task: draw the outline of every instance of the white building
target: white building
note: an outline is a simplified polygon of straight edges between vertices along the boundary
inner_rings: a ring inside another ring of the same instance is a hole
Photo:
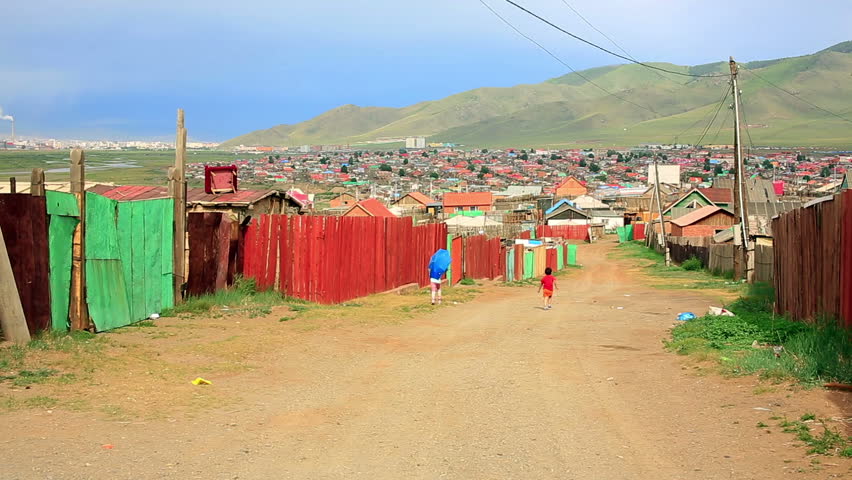
[[[660,183],[663,184],[679,185],[681,183],[680,176],[680,165],[658,165],[660,179]],[[651,186],[655,184],[656,180],[656,170],[653,164],[648,165],[648,185]]]
[[[421,136],[417,137],[407,137],[405,140],[405,149],[422,149],[426,147],[426,138]]]

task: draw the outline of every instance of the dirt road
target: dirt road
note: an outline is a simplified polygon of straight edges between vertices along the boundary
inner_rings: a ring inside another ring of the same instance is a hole
[[[840,478],[852,476],[851,461],[824,456],[817,465],[778,428],[755,428],[758,422],[775,425],[772,416],[797,417],[808,410],[825,417],[852,417],[849,397],[780,387],[755,390],[757,378],[727,379],[696,369],[688,360],[666,352],[661,342],[678,311],[703,311],[716,300],[699,290],[680,292],[643,287],[642,277],[622,263],[606,259],[611,243],[582,247],[583,269],[563,278],[553,311],[540,310],[534,288],[490,286],[471,303],[444,308],[396,325],[372,326],[348,325],[256,339],[274,345],[258,355],[264,367],[214,380],[212,388],[235,400],[218,407],[166,412],[161,418],[117,420],[86,412],[21,411],[0,416],[0,479],[58,478],[129,479],[156,478],[199,479],[406,479],[725,479]]]

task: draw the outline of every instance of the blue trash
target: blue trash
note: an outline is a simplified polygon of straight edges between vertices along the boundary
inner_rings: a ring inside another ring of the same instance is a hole
[[[677,317],[677,320],[682,321],[688,321],[697,318],[695,314],[691,312],[682,312],[684,313],[680,313]]]

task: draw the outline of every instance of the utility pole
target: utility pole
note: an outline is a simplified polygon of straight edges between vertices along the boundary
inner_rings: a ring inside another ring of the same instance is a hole
[[[178,109],[177,116],[175,151],[175,164],[170,173],[170,182],[173,186],[170,190],[174,202],[173,257],[173,286],[174,304],[182,303],[183,286],[186,281],[186,265],[185,261],[186,235],[186,212],[187,190],[185,174],[187,132],[185,126],[185,118],[183,109]]]
[[[661,234],[660,238],[665,254],[665,263],[667,267],[671,265],[671,261],[670,250],[667,241],[662,209],[660,186],[659,178],[658,161],[657,157],[655,154],[653,157],[655,173],[655,194]]]
[[[735,278],[748,279],[750,274],[749,269],[749,246],[748,217],[744,187],[745,179],[745,173],[742,154],[742,145],[740,129],[740,117],[738,79],[738,65],[731,56],[729,61],[734,103],[734,119],[735,127],[734,131],[735,177],[736,184],[734,189],[735,213],[740,225],[741,237],[740,245],[734,247],[740,249],[739,255],[735,255],[734,261],[735,267]]]

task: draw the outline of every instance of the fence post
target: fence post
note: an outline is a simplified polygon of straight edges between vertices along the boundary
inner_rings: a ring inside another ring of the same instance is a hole
[[[79,222],[74,232],[72,247],[72,260],[71,293],[69,314],[72,330],[87,330],[90,326],[86,300],[85,251],[85,219],[86,215],[85,204],[85,155],[82,149],[74,149],[71,153],[71,191],[76,197],[79,213]]]
[[[175,304],[181,303],[183,299],[182,294],[183,286],[186,281],[185,249],[186,245],[186,201],[187,189],[185,175],[185,162],[187,133],[185,128],[184,113],[183,109],[178,109],[177,116],[177,125],[175,149],[175,162],[174,169],[170,171],[169,189],[174,203],[173,271],[174,275],[173,279],[174,297]]]
[[[30,194],[33,196],[45,196],[45,179],[44,170],[41,168],[34,168],[31,173]]]
[[[0,230],[0,328],[7,340],[20,344],[24,344],[30,341],[30,336],[16,284],[11,266],[10,260],[1,229]]]
[[[17,193],[16,188],[16,177],[10,177],[9,179],[10,189],[10,193],[13,194]]]

